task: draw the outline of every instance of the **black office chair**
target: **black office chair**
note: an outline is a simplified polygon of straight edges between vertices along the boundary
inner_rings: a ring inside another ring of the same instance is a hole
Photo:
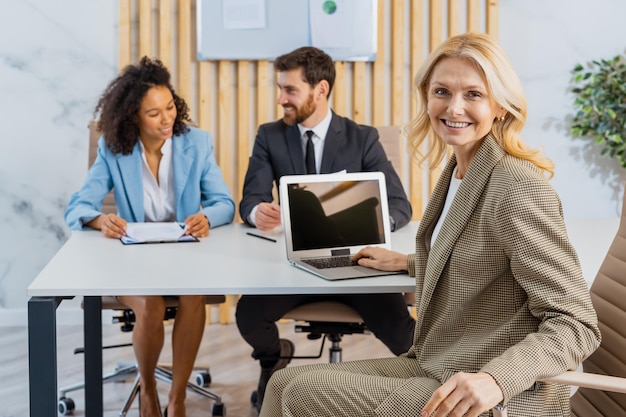
[[[326,340],[330,340],[330,346],[328,350],[328,362],[333,363],[342,362],[342,350],[341,343],[343,336],[355,334],[370,334],[362,318],[355,309],[343,303],[331,301],[319,301],[295,307],[281,318],[295,321],[294,331],[306,333],[309,340],[315,340],[322,339],[319,354],[312,356],[294,356],[293,359],[316,359],[322,356]],[[379,126],[377,130],[382,144],[389,159],[399,175],[403,179],[405,151],[403,132],[399,126]],[[362,230],[360,222],[341,221],[346,218],[356,218],[373,215],[372,205],[377,204],[377,201],[367,200],[346,210],[334,214],[328,217],[334,218],[341,224],[353,224],[352,229],[341,231],[351,236],[360,236],[365,241],[371,240],[371,234],[380,231]],[[415,293],[406,293],[407,309],[415,305]],[[257,404],[257,394],[256,390],[251,393],[251,404]]]
[[[122,417],[126,416],[139,391],[139,376],[137,363],[133,361],[119,362],[115,369],[103,376],[103,383],[118,382],[124,382],[134,377],[133,383],[119,414]],[[225,416],[226,408],[222,402],[221,397],[206,389],[211,383],[211,379],[209,367],[199,366],[194,368],[197,372],[194,377],[195,383],[187,382],[188,390],[212,400],[211,416]],[[129,332],[133,330],[135,319],[133,311],[122,304],[114,297],[106,297],[102,298],[102,309],[108,309],[118,311],[119,315],[113,317],[113,323],[120,323],[120,331]],[[71,415],[75,409],[75,401],[66,395],[70,392],[84,388],[84,382],[80,382],[59,389],[58,411],[60,415]],[[155,369],[156,379],[172,384],[171,365],[159,363]],[[174,296],[165,296],[166,308],[164,320],[175,319],[178,303],[178,298]],[[219,304],[225,302],[225,296],[212,296],[205,296],[205,304]],[[126,347],[132,346],[132,343],[103,346],[103,349]],[[84,347],[74,349],[75,354],[84,353]]]

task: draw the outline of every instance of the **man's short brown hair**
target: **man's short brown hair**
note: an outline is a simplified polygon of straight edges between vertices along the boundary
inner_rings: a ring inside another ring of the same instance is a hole
[[[313,47],[302,47],[288,53],[280,56],[275,60],[274,65],[276,71],[281,72],[302,68],[304,81],[313,87],[323,80],[325,80],[329,83],[328,97],[333,87],[336,73],[334,63],[331,57],[320,49]]]

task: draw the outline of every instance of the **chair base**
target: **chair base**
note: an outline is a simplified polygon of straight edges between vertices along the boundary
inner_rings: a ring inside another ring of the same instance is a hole
[[[315,357],[302,357],[294,356],[294,359],[311,358],[319,358],[321,356],[326,338],[332,343],[329,349],[329,363],[337,363],[342,361],[342,349],[340,344],[343,336],[345,335],[369,333],[366,327],[363,323],[322,322],[315,322],[311,321],[308,325],[298,324],[295,327],[295,332],[302,333],[308,333],[307,337],[313,340],[323,337],[319,355]]]
[[[102,383],[117,382],[122,382],[127,380],[134,376],[135,377],[130,391],[120,411],[119,416],[124,417],[126,416],[139,391],[139,375],[137,364],[132,362],[119,362],[115,370],[103,376]],[[225,406],[222,402],[221,397],[202,387],[191,382],[187,382],[187,390],[212,400],[213,402],[211,416],[225,416]],[[71,398],[66,396],[67,393],[84,388],[84,382],[64,387],[59,390],[59,395],[58,410],[60,415],[69,415],[73,414],[74,408],[74,402]],[[164,365],[160,365],[155,368],[155,375],[158,380],[172,384],[172,374],[169,367]],[[207,387],[210,382],[210,376],[208,368],[203,368],[197,367],[193,368],[200,371],[195,381]]]

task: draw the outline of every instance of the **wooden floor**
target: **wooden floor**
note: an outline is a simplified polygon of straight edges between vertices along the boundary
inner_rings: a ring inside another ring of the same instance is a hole
[[[209,364],[212,381],[210,389],[222,397],[228,417],[256,417],[257,413],[250,404],[250,394],[256,387],[259,371],[258,363],[251,358],[251,349],[241,338],[235,324],[222,325],[214,324],[206,327],[197,364]],[[27,338],[27,327],[1,327],[0,332],[0,374],[2,381],[0,388],[0,417],[29,417]],[[83,356],[73,354],[73,348],[82,345],[82,326],[60,326],[57,331],[58,345],[59,388],[82,380]],[[343,337],[343,361],[375,357],[384,357],[392,355],[387,348],[372,335],[351,335]],[[104,384],[104,417],[117,417],[130,386],[130,382]],[[295,342],[297,355],[315,355],[319,352],[320,342],[307,340],[304,334],[294,333],[294,322],[279,323],[281,335]],[[188,417],[210,416],[211,401],[189,392],[187,402]],[[118,361],[133,360],[132,348],[119,348],[104,351],[104,372],[114,369]],[[103,344],[125,343],[130,340],[130,334],[122,333],[116,325],[104,325],[103,330]],[[76,403],[75,416],[84,416],[84,391],[78,390],[68,394]],[[314,362],[328,362],[327,342],[321,359],[295,359],[290,366]],[[170,360],[169,337],[172,326],[166,326],[166,342],[161,360],[166,361]],[[165,404],[169,387],[166,383],[158,382],[161,404]],[[127,417],[139,416],[136,402]]]

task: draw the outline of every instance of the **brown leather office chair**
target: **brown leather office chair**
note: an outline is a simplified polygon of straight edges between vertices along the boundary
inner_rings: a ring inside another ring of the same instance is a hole
[[[542,381],[580,387],[571,398],[572,417],[626,417],[626,194],[625,192],[619,228],[614,239],[590,289],[592,301],[598,317],[599,326],[602,334],[601,346],[588,358],[582,364],[583,372],[569,371],[557,376],[543,379]],[[494,411],[494,416],[506,417],[506,413]]]
[[[573,416],[584,417],[617,416],[626,416],[626,229],[626,192],[624,198],[619,228],[605,258],[591,287],[591,298],[598,317],[599,325],[602,335],[602,342],[598,350],[583,362],[583,371],[595,374],[611,375],[620,379],[606,379],[606,385],[595,387],[578,389],[571,400]],[[584,387],[594,379],[591,374],[575,375],[580,378],[580,386]]]
[[[112,372],[103,375],[103,383],[114,382],[122,382],[134,377],[134,381],[130,391],[120,412],[121,417],[126,415],[139,391],[139,377],[137,364],[134,360],[129,362],[119,363]],[[214,401],[211,410],[211,416],[224,416],[226,409],[219,396],[206,389],[210,385],[211,379],[209,368],[200,366],[194,368],[197,372],[195,376],[195,383],[187,382],[187,389]],[[132,331],[135,318],[133,312],[114,297],[108,296],[102,296],[102,310],[113,310],[119,312],[118,316],[113,317],[113,321],[120,324],[121,331],[127,332]],[[75,408],[75,403],[71,398],[67,397],[67,393],[84,388],[84,381],[59,389],[58,411],[62,415],[72,414]],[[89,167],[93,164],[97,155],[97,143],[101,134],[92,120],[89,124]],[[164,320],[175,319],[178,305],[178,298],[174,296],[165,296],[166,310]],[[172,383],[171,365],[159,363],[155,369],[156,378],[164,382]],[[110,192],[104,199],[101,211],[106,214],[116,212],[115,202],[113,192]],[[224,295],[206,295],[205,300],[205,305],[220,304],[226,300]],[[131,343],[102,347],[105,349],[131,346]],[[73,353],[83,353],[83,348],[77,348]]]

